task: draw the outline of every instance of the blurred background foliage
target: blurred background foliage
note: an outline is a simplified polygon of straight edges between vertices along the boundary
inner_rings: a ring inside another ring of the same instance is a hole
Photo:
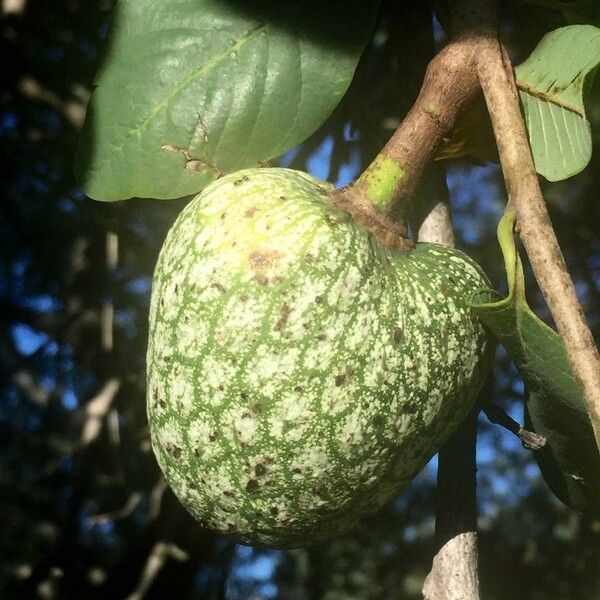
[[[103,205],[85,198],[77,187],[72,170],[75,145],[105,37],[112,0],[1,0],[0,172],[0,598],[133,598],[335,600],[418,599],[434,550],[435,459],[394,502],[347,535],[321,546],[284,552],[238,546],[199,529],[166,488],[151,453],[145,414],[144,370],[150,276],[165,233],[186,201],[135,200]],[[482,596],[487,600],[600,600],[600,524],[567,509],[553,497],[541,479],[533,458],[511,435],[481,419],[478,449],[478,486]],[[429,56],[445,37],[424,1],[384,1],[372,41],[359,65],[351,90],[322,129],[279,161],[343,184],[349,182],[383,145],[412,103]],[[597,85],[588,106],[596,141],[593,161],[585,172],[566,182],[544,186],[552,218],[597,340],[600,332],[600,92]],[[445,161],[459,246],[479,260],[498,290],[506,287],[494,231],[505,202],[498,166]],[[504,12],[503,33],[516,63],[526,57],[544,33],[566,23],[586,2],[513,1]],[[517,419],[522,420],[523,386],[504,352],[497,353],[495,400]],[[538,315],[549,318],[544,302],[529,276],[529,298]]]

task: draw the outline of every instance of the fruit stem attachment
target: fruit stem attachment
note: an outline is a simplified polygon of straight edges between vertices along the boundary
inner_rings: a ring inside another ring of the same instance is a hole
[[[475,47],[472,34],[466,30],[460,29],[449,44],[444,47],[432,60],[427,67],[423,83],[416,101],[398,128],[378,155],[353,184],[332,192],[333,202],[341,209],[351,213],[358,223],[367,229],[383,244],[406,250],[413,244],[407,239],[406,219],[410,206],[410,200],[426,169],[433,159],[440,144],[453,128],[457,118],[477,96],[479,88],[475,66]]]

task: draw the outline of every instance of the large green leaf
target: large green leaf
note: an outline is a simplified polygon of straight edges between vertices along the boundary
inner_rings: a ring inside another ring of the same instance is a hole
[[[557,497],[570,506],[595,513],[600,513],[600,457],[589,417],[579,390],[569,365],[567,356],[560,336],[533,314],[526,301],[522,263],[515,248],[513,233],[514,214],[508,210],[498,226],[498,238],[503,252],[509,287],[508,296],[501,301],[475,304],[473,310],[495,334],[514,360],[529,391],[526,410],[526,420],[535,432],[548,438],[545,447],[534,454],[545,479]]]
[[[364,45],[368,42],[379,1],[259,0],[118,0],[104,66],[99,75],[80,141],[76,170],[86,193],[95,199],[112,201],[135,196],[162,198],[174,198],[197,192],[222,173],[250,166],[279,155],[308,137],[329,115],[347,89]]]
[[[586,77],[595,70],[600,62],[600,29],[590,25],[574,25],[558,29],[544,36],[529,58],[516,68],[516,77],[531,147],[537,172],[550,181],[563,180],[582,171],[587,165],[591,157],[592,145],[590,125],[585,113],[584,100]]]

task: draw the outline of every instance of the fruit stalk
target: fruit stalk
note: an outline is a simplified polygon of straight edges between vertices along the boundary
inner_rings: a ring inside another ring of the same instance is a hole
[[[419,95],[413,106],[391,138],[356,182],[331,194],[336,206],[351,213],[357,222],[368,230],[384,245],[407,250],[411,245],[406,238],[406,227],[405,222],[410,205],[410,199],[442,141],[451,131],[458,116],[476,97],[479,89],[475,67],[474,45],[469,35],[460,30],[450,43],[429,63]]]

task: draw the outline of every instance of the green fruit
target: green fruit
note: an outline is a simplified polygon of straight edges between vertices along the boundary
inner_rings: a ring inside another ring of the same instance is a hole
[[[327,185],[305,174],[287,169],[249,169],[222,178],[208,187],[185,208],[170,231],[160,255],[153,280],[148,357],[148,414],[154,452],[169,484],[185,507],[203,524],[219,532],[233,534],[241,543],[294,547],[326,539],[352,526],[360,517],[376,510],[415,476],[470,410],[489,366],[490,348],[483,328],[467,307],[472,292],[489,284],[477,265],[460,251],[423,243],[407,254],[379,245],[345,213],[330,207]]]

